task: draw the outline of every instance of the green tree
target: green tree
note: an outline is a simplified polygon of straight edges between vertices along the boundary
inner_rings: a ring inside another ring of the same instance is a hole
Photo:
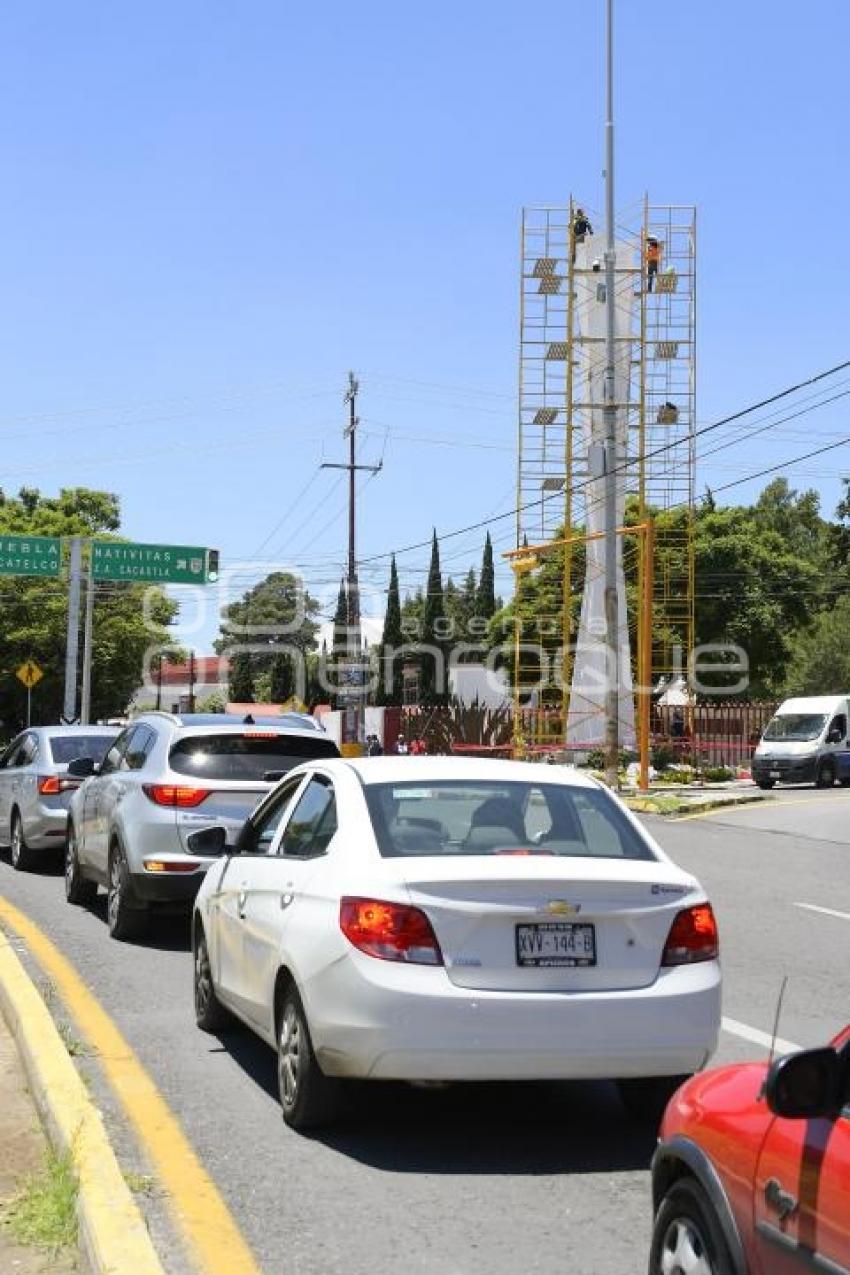
[[[844,594],[827,609],[820,612],[810,630],[799,638],[789,667],[785,690],[789,694],[812,695],[845,693],[850,685],[850,644],[846,638],[850,629],[850,595]]]
[[[229,698],[230,702],[239,703],[253,703],[255,698],[255,690],[251,656],[245,652],[241,652],[231,657],[228,684]]]
[[[320,605],[307,591],[299,578],[288,572],[274,572],[244,594],[241,600],[228,605],[215,647],[218,653],[235,652],[231,661],[230,689],[232,701],[247,702],[257,694],[259,678],[263,677],[264,693],[270,693],[272,667],[277,656],[287,655],[293,670],[300,666],[306,682],[306,655],[313,649],[318,626],[315,619]],[[234,693],[235,685],[251,693],[242,699]],[[250,646],[250,651],[238,650]]]
[[[489,530],[486,535],[476,601],[476,614],[488,622],[498,609],[495,593],[495,573],[492,543]]]
[[[446,640],[444,635],[445,619],[444,595],[440,565],[439,545],[435,529],[433,533],[431,557],[422,616],[422,644],[426,649],[419,656],[420,690],[419,697],[422,705],[439,706],[448,703],[449,697],[447,679],[445,672]]]
[[[279,653],[273,657],[270,672],[270,685],[269,694],[271,703],[282,704],[290,700],[295,693],[295,677],[291,658],[287,654]]]
[[[28,658],[33,658],[45,672],[32,695],[33,722],[58,722],[63,706],[68,590],[66,580],[7,576],[2,583],[3,624],[0,639],[0,718],[7,735],[25,723],[26,692],[14,672]],[[140,584],[97,584],[93,620],[91,712],[94,720],[124,714],[144,677],[147,650],[169,643],[168,626],[176,616],[179,606],[156,587]],[[37,488],[23,488],[15,498],[0,492],[0,533],[66,537],[77,536],[115,539],[120,526],[120,505],[117,495],[85,488],[62,489],[57,497],[43,496]]]
[[[399,651],[403,644],[402,621],[398,574],[395,556],[391,558],[390,575],[381,644],[378,654],[379,662],[379,681],[378,702],[387,705],[400,705],[402,701],[402,671],[399,658],[392,658],[390,652]]]

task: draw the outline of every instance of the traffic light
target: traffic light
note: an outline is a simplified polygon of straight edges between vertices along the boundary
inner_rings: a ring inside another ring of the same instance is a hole
[[[206,578],[207,582],[213,582],[217,581],[219,574],[219,551],[216,549],[207,549]]]

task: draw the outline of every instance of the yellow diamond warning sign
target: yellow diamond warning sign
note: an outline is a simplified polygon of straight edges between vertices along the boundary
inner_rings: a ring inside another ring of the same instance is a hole
[[[43,670],[31,659],[29,659],[17,669],[16,675],[26,688],[31,689],[42,679],[44,675]]]

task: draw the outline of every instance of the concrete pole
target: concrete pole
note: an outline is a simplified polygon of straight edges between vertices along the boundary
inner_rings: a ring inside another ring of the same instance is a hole
[[[606,296],[606,359],[604,375],[605,474],[604,531],[605,622],[607,655],[605,710],[606,723],[605,742],[605,780],[614,788],[617,783],[619,744],[619,616],[617,585],[617,467],[616,349],[615,336],[615,260],[613,53],[613,0],[606,0],[606,79],[607,83],[606,140],[606,239],[605,262]]]
[[[82,572],[82,539],[78,536],[71,539],[70,548],[69,583],[67,622],[65,678],[63,714],[64,720],[70,724],[77,720],[77,678]]]
[[[87,577],[84,629],[83,664],[80,720],[82,724],[86,725],[90,724],[91,714],[91,687],[94,593],[95,584],[93,574],[93,558],[90,552]]]

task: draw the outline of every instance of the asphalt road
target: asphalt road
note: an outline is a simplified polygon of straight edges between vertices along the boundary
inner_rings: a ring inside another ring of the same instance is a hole
[[[92,912],[69,907],[64,900],[61,876],[15,874],[5,857],[0,863],[0,892],[42,927],[72,960],[126,1036],[176,1112],[267,1273],[297,1275],[506,1275],[570,1270],[586,1275],[637,1275],[645,1269],[650,1220],[647,1168],[654,1136],[627,1123],[611,1086],[604,1084],[466,1087],[434,1094],[389,1085],[363,1090],[351,1117],[334,1132],[311,1139],[284,1128],[276,1101],[274,1054],[246,1031],[220,1042],[195,1030],[187,925],[162,917],[144,947],[113,943],[105,932],[103,899]],[[802,1045],[822,1043],[850,1018],[850,791],[787,790],[767,803],[677,822],[648,818],[646,822],[677,863],[699,875],[714,903],[721,929],[726,1024],[717,1061],[764,1056],[782,976],[789,976],[779,1035]]]

